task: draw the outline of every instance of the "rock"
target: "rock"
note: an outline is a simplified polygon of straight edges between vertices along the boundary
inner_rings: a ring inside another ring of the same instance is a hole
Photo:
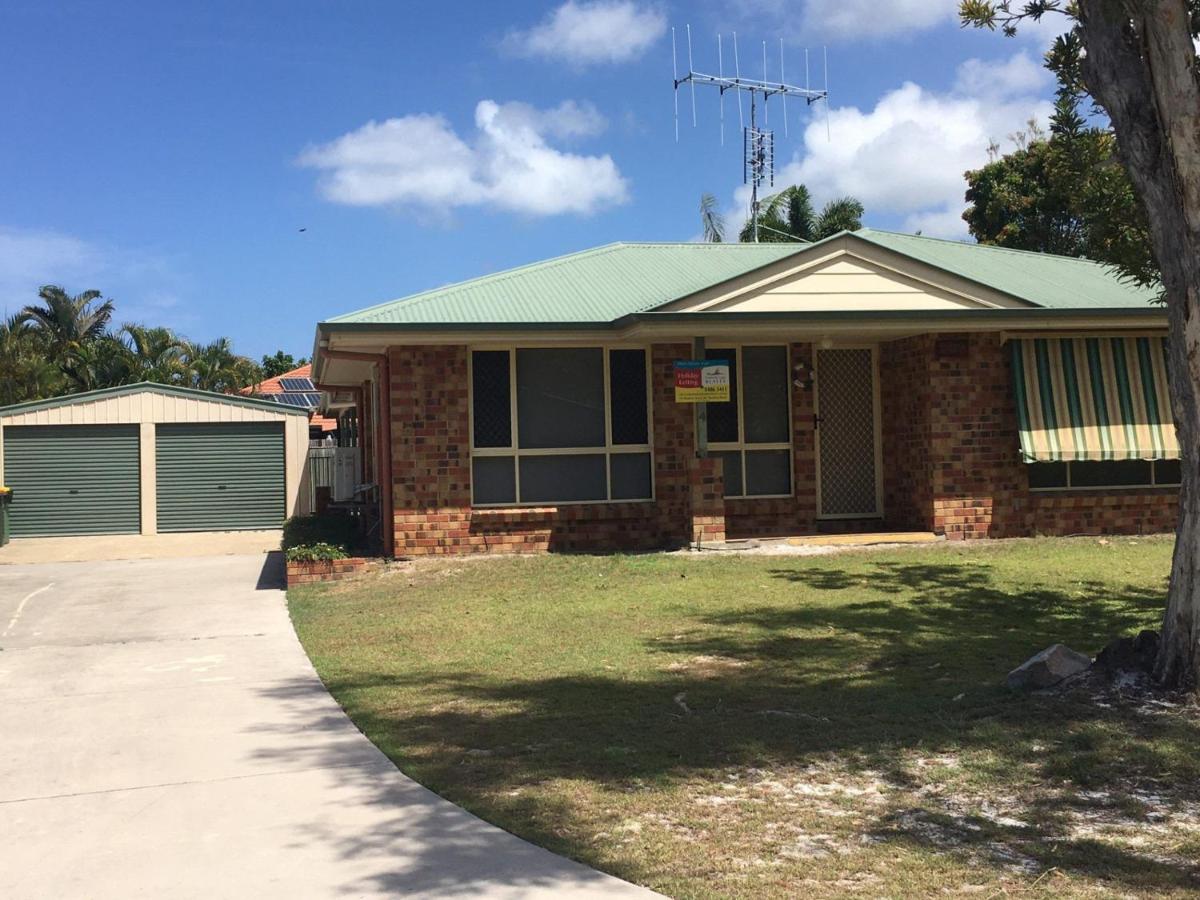
[[[1097,657],[1093,666],[1111,680],[1118,678],[1122,673],[1137,673],[1150,674],[1153,670],[1158,650],[1159,637],[1157,632],[1145,630],[1134,637],[1123,637],[1110,642]]]
[[[1008,674],[1006,682],[1010,689],[1018,691],[1029,691],[1050,687],[1071,676],[1087,670],[1092,664],[1091,658],[1061,644],[1055,644],[1036,654],[1020,666]]]

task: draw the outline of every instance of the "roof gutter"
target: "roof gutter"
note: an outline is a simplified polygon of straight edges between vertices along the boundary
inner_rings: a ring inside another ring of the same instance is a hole
[[[1104,328],[1166,328],[1166,309],[1099,308],[1093,309],[992,309],[860,311],[649,312],[633,313],[608,322],[364,323],[326,322],[318,325],[319,354],[335,360],[372,361],[376,355],[328,348],[332,337],[375,339],[372,343],[385,344],[389,338],[416,343],[483,342],[513,335],[595,334],[620,339],[645,338],[679,339],[757,329],[777,333],[779,328],[800,329],[832,334],[850,334],[868,331],[877,335],[964,331],[996,332],[1054,328],[1094,329],[1101,323]]]

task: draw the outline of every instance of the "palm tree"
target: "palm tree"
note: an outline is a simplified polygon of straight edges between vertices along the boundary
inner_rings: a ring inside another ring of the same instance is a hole
[[[49,360],[43,336],[20,321],[16,315],[0,322],[0,405],[5,405],[44,398],[60,392],[63,380],[62,374]]]
[[[714,243],[724,242],[725,220],[719,210],[718,202],[715,196],[709,192],[701,195],[700,210],[704,241]]]
[[[181,384],[187,380],[186,354],[188,350],[187,342],[166,327],[149,327],[137,324],[125,324],[119,331],[129,349],[139,380],[168,384]]]
[[[815,239],[819,240],[842,231],[856,231],[862,227],[862,217],[865,211],[862,203],[853,197],[846,196],[829,201],[823,208],[815,223]]]
[[[829,201],[818,214],[814,213],[810,192],[804,184],[796,184],[761,200],[759,219],[759,242],[810,242],[820,240],[844,230],[853,231],[862,228],[863,204],[853,197],[844,197]],[[706,241],[718,241],[724,238],[724,224],[717,212],[717,203],[712,194],[703,194],[701,200],[701,219]],[[750,242],[754,240],[753,224],[748,221],[739,232],[739,242]]]
[[[133,353],[118,337],[110,334],[103,334],[71,350],[66,361],[60,367],[69,380],[73,391],[81,392],[133,383],[139,380],[138,368]]]
[[[61,286],[45,285],[38,290],[41,305],[28,305],[17,316],[18,322],[29,325],[45,334],[52,360],[61,365],[68,361],[69,354],[103,335],[114,310],[112,300],[101,300],[101,292],[89,290],[72,297]]]
[[[186,361],[189,385],[202,390],[229,393],[254,384],[260,380],[261,371],[254,361],[234,353],[229,339],[221,337],[206,345],[187,344]]]

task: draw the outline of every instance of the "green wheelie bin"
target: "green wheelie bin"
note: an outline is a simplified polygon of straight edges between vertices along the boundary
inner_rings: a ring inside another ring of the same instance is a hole
[[[10,536],[10,530],[9,507],[11,503],[13,494],[11,489],[0,485],[0,546],[4,546],[9,542]]]

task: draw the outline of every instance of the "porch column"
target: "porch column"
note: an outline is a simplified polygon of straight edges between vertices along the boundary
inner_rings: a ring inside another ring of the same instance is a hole
[[[698,550],[705,544],[725,542],[725,508],[723,474],[723,460],[719,457],[697,457],[691,460],[688,471],[690,495],[690,530],[692,543]]]

